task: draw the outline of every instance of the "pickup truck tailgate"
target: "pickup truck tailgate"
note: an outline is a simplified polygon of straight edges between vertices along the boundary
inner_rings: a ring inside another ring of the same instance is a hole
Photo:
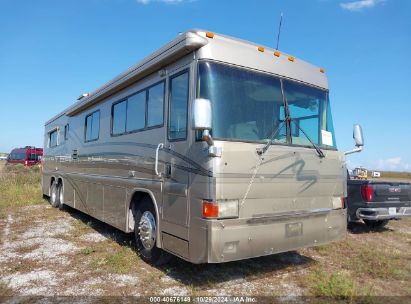
[[[411,202],[411,184],[407,183],[396,182],[380,181],[376,182],[370,181],[369,183],[372,187],[374,191],[374,196],[372,200],[375,203],[387,203],[394,202],[398,204],[398,202]]]

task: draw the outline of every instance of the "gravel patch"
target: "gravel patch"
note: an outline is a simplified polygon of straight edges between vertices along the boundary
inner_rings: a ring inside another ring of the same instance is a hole
[[[180,287],[176,286],[174,287],[166,288],[160,292],[160,295],[167,296],[185,296],[189,295],[188,289],[184,287]]]
[[[102,234],[96,232],[94,233],[89,233],[81,236],[80,239],[84,241],[91,242],[102,242],[107,240],[108,238]]]
[[[45,270],[38,271],[33,271],[26,273],[18,273],[7,276],[1,279],[11,288],[16,289],[20,292],[26,295],[43,295],[48,293],[52,286],[57,286],[59,281],[55,273],[51,271]]]

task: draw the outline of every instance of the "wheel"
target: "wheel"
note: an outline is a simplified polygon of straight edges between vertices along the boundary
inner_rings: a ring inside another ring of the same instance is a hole
[[[156,246],[157,236],[157,229],[156,214],[153,206],[150,199],[145,198],[141,203],[135,213],[134,218],[135,222],[134,233],[136,244],[136,248],[142,259],[146,261],[155,265],[161,265],[168,262],[169,258],[169,255],[161,249]]]
[[[371,228],[381,228],[385,226],[388,222],[388,220],[367,220],[365,219],[363,220],[366,225]]]
[[[60,210],[64,210],[65,209],[64,200],[64,191],[63,184],[59,183],[58,185],[59,199],[59,203],[58,207]]]
[[[60,201],[60,188],[56,181],[53,181],[53,182],[50,189],[50,202],[51,206],[55,207],[55,208],[59,207]]]

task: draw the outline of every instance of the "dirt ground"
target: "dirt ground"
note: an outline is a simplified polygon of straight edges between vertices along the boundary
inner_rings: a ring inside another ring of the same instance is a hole
[[[411,218],[391,222],[383,229],[371,230],[361,223],[352,224],[344,240],[327,245],[264,257],[222,264],[194,265],[174,257],[166,266],[154,267],[144,262],[135,252],[132,237],[69,207],[64,211],[53,208],[42,198],[40,189],[40,176],[38,168],[18,168],[14,171],[3,169],[0,161],[0,303],[2,296],[151,296],[206,296],[231,295],[280,297],[285,301],[300,296],[330,296],[350,301],[358,296],[408,296],[411,304]],[[394,303],[403,303],[406,299],[400,298]],[[376,303],[388,303],[385,297],[383,302]]]
[[[316,294],[323,287],[325,294],[332,292],[332,288],[338,289],[347,288],[348,295],[411,295],[411,220],[393,221],[385,229],[376,232],[368,230],[362,223],[354,225],[344,241],[316,248],[305,249],[293,252],[220,265],[192,265],[175,257],[167,266],[152,267],[140,259],[133,249],[131,236],[120,232],[86,215],[72,209],[62,212],[45,203],[40,205],[22,207],[9,211],[0,220],[1,239],[0,244],[0,295],[58,295],[62,296],[79,295],[117,295],[121,296],[156,295],[252,295],[281,296],[285,297]],[[390,270],[369,271],[368,267],[394,268]],[[404,259],[401,264],[393,263],[388,259]],[[333,282],[336,273],[335,286],[329,285],[328,281]],[[394,256],[385,256],[391,252]],[[372,257],[373,252],[378,258]]]

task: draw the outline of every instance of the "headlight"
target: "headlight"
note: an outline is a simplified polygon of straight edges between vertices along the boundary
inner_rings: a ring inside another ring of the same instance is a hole
[[[218,200],[217,202],[203,201],[203,210],[202,214],[204,218],[214,218],[221,219],[234,218],[238,218],[239,214],[239,200]]]

